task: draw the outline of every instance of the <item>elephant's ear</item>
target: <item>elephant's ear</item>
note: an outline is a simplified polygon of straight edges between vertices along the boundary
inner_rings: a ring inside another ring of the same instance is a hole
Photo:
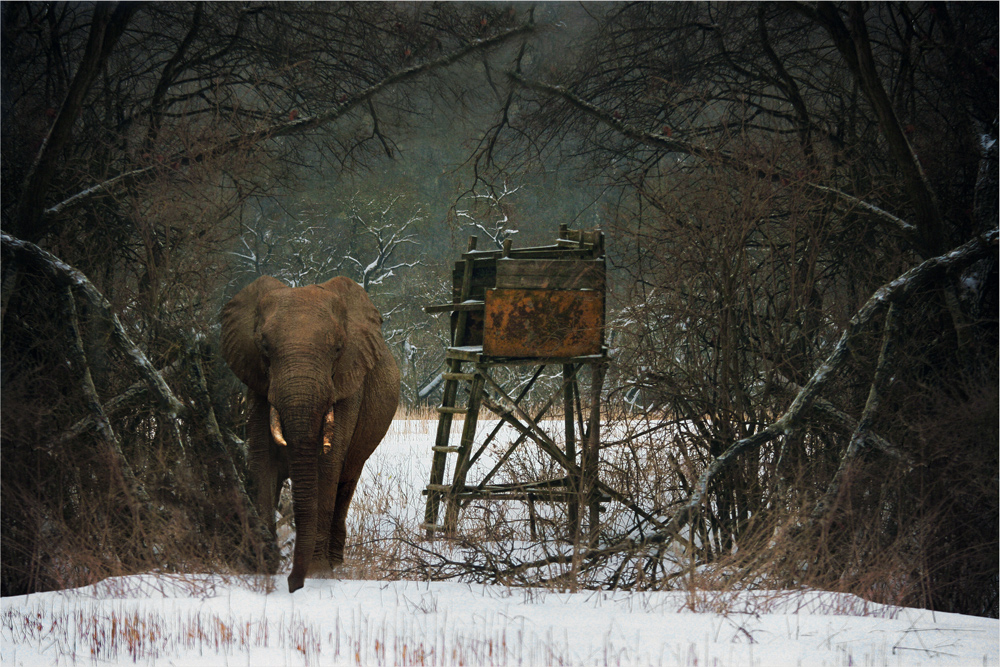
[[[262,297],[273,290],[286,287],[280,280],[264,275],[247,286],[234,296],[223,309],[221,315],[221,345],[223,356],[236,376],[257,394],[267,395],[267,369],[254,340],[254,332],[257,306]]]
[[[387,352],[381,331],[382,318],[362,287],[347,277],[337,277],[318,286],[339,296],[345,306],[345,320],[344,324],[346,338],[341,356],[334,368],[333,376],[334,388],[334,400],[339,401],[360,391],[366,376],[382,359],[383,354]]]

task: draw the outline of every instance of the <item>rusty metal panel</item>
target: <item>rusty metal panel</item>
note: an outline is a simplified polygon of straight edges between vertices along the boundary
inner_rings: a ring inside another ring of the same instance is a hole
[[[518,289],[487,289],[483,349],[485,355],[508,357],[541,357],[560,358],[599,354],[603,343],[604,309],[604,293],[599,291]]]

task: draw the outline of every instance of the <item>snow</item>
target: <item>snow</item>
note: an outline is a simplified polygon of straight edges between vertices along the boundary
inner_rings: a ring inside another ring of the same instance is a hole
[[[176,577],[148,575],[109,580],[88,588],[2,599],[2,656],[4,665],[108,664],[221,665],[349,665],[353,664],[506,665],[562,664],[597,665],[997,665],[997,620],[871,605],[855,597],[825,593],[741,593],[723,602],[731,611],[715,612],[713,596],[684,593],[563,592],[435,582],[307,580],[305,588],[289,595],[280,576],[270,594],[260,589],[270,578],[224,578],[211,575]]]
[[[631,665],[734,666],[911,665],[1000,665],[1000,620],[873,604],[855,596],[817,591],[667,592],[562,591],[447,582],[387,581],[310,578],[296,594],[288,594],[284,577],[147,574],[106,580],[85,588],[0,599],[0,662],[6,666],[59,665],[265,665]],[[367,467],[355,502],[391,484],[396,517],[415,522],[422,520],[420,489],[426,483],[436,422],[397,422]]]

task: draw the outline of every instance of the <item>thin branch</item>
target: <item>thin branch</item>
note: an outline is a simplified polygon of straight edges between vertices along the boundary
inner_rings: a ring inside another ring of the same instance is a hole
[[[864,17],[865,7],[860,3],[849,3],[847,9],[849,26],[844,23],[837,5],[830,2],[819,2],[813,7],[804,3],[795,2],[792,7],[820,25],[827,31],[861,89],[873,108],[893,159],[900,170],[907,193],[910,197],[922,241],[921,250],[929,256],[941,251],[943,242],[942,217],[936,195],[903,129],[877,71]]]
[[[65,147],[72,138],[74,125],[83,106],[86,95],[138,6],[127,2],[118,4],[98,3],[94,7],[86,49],[63,102],[50,129],[36,155],[22,186],[13,218],[18,232],[31,240],[37,240],[42,237],[49,223],[43,212],[44,200],[56,171],[56,165]]]
[[[871,437],[871,428],[880,400],[881,391],[891,375],[891,364],[895,349],[895,340],[898,333],[898,319],[895,306],[890,304],[885,317],[882,342],[876,367],[864,409],[832,480],[821,498],[816,504],[810,518],[812,522],[827,519],[836,499],[849,466],[856,458]]]
[[[136,499],[145,511],[151,511],[151,502],[143,487],[136,478],[122,450],[121,445],[113,429],[102,405],[95,387],[83,344],[72,285],[66,285],[62,292],[63,309],[70,335],[69,356],[87,405],[93,416],[96,429],[115,461],[117,470],[121,476],[121,483],[130,500],[129,504],[136,526],[140,525],[140,511],[135,502]]]
[[[32,243],[14,237],[4,232],[0,232],[0,245],[20,260],[40,270],[61,286],[70,286],[112,325],[113,340],[130,360],[150,389],[162,408],[172,417],[184,416],[188,409],[175,395],[145,355],[131,339],[107,300],[83,273]]]
[[[661,151],[681,154],[704,159],[771,182],[794,181],[803,186],[823,194],[831,195],[840,200],[846,205],[858,207],[903,233],[909,238],[914,239],[917,228],[899,217],[877,206],[836,188],[805,181],[776,169],[764,169],[731,153],[692,142],[672,138],[660,133],[644,131],[616,118],[609,112],[579,97],[564,87],[527,79],[516,73],[510,73],[509,77],[527,89],[562,98],[576,108],[618,132],[625,137]]]
[[[181,168],[220,156],[282,136],[303,133],[331,123],[360,107],[388,88],[408,81],[430,72],[450,66],[472,54],[500,45],[520,35],[530,33],[535,29],[533,23],[528,22],[489,38],[473,40],[463,47],[443,56],[397,71],[365,89],[349,96],[341,102],[325,112],[277,123],[256,131],[236,135],[212,147],[194,155],[179,153],[165,159],[164,164],[176,164]],[[46,209],[43,214],[43,220],[65,213],[96,197],[113,194],[132,184],[154,175],[163,165],[157,164],[123,173],[88,188]]]

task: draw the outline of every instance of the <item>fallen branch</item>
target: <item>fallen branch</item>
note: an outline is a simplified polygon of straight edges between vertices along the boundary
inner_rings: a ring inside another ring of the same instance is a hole
[[[892,372],[890,367],[895,349],[895,339],[898,334],[898,319],[895,306],[890,305],[886,313],[881,347],[876,367],[864,409],[832,480],[821,498],[816,504],[810,516],[811,523],[821,520],[827,521],[849,466],[857,457],[870,438],[872,425],[881,397],[881,391]]]
[[[205,416],[203,423],[208,435],[208,442],[215,455],[212,463],[216,468],[213,473],[219,475],[224,486],[231,488],[237,496],[236,506],[246,514],[241,518],[255,537],[254,541],[257,563],[249,562],[243,563],[252,570],[258,563],[277,563],[280,556],[275,542],[271,537],[265,523],[259,515],[247,492],[241,476],[238,471],[232,449],[227,447],[226,440],[218,423],[212,403],[202,359],[206,355],[206,343],[203,336],[198,336],[187,350],[189,371],[193,379],[197,402],[201,403],[201,411]],[[242,454],[242,450],[237,450],[237,454]]]
[[[858,427],[858,421],[848,414],[839,409],[827,400],[821,397],[816,397],[813,402],[812,409],[821,413],[831,418],[840,424],[844,430],[854,433]],[[903,462],[912,468],[919,464],[912,457],[898,448],[883,437],[869,429],[866,436],[866,444],[893,458]],[[793,382],[782,375],[778,374],[776,378],[779,382],[777,387],[794,395],[801,391],[801,386]]]
[[[70,336],[70,343],[69,347],[72,366],[93,419],[98,433],[110,452],[121,478],[121,483],[130,500],[129,505],[136,526],[141,529],[141,516],[135,500],[147,514],[151,512],[152,505],[144,487],[137,480],[130,464],[124,454],[119,440],[102,405],[95,387],[82,340],[72,286],[65,286],[62,302]]]
[[[104,414],[109,418],[126,408],[133,405],[140,399],[148,395],[150,387],[143,381],[132,384],[120,394],[104,402]],[[96,415],[91,413],[76,422],[65,430],[48,444],[48,449],[53,450],[64,444],[97,427]],[[163,378],[169,378],[181,368],[181,360],[179,359],[169,366],[157,371]],[[242,440],[236,439],[242,446]],[[236,437],[231,435],[230,439]]]
[[[19,260],[41,271],[52,279],[57,285],[72,287],[76,293],[84,298],[88,304],[112,325],[112,338],[124,354],[128,357],[159,403],[169,416],[175,418],[187,414],[187,408],[175,395],[145,355],[131,339],[118,318],[112,310],[110,304],[84,274],[55,256],[32,243],[14,237],[0,231],[0,245]]]

